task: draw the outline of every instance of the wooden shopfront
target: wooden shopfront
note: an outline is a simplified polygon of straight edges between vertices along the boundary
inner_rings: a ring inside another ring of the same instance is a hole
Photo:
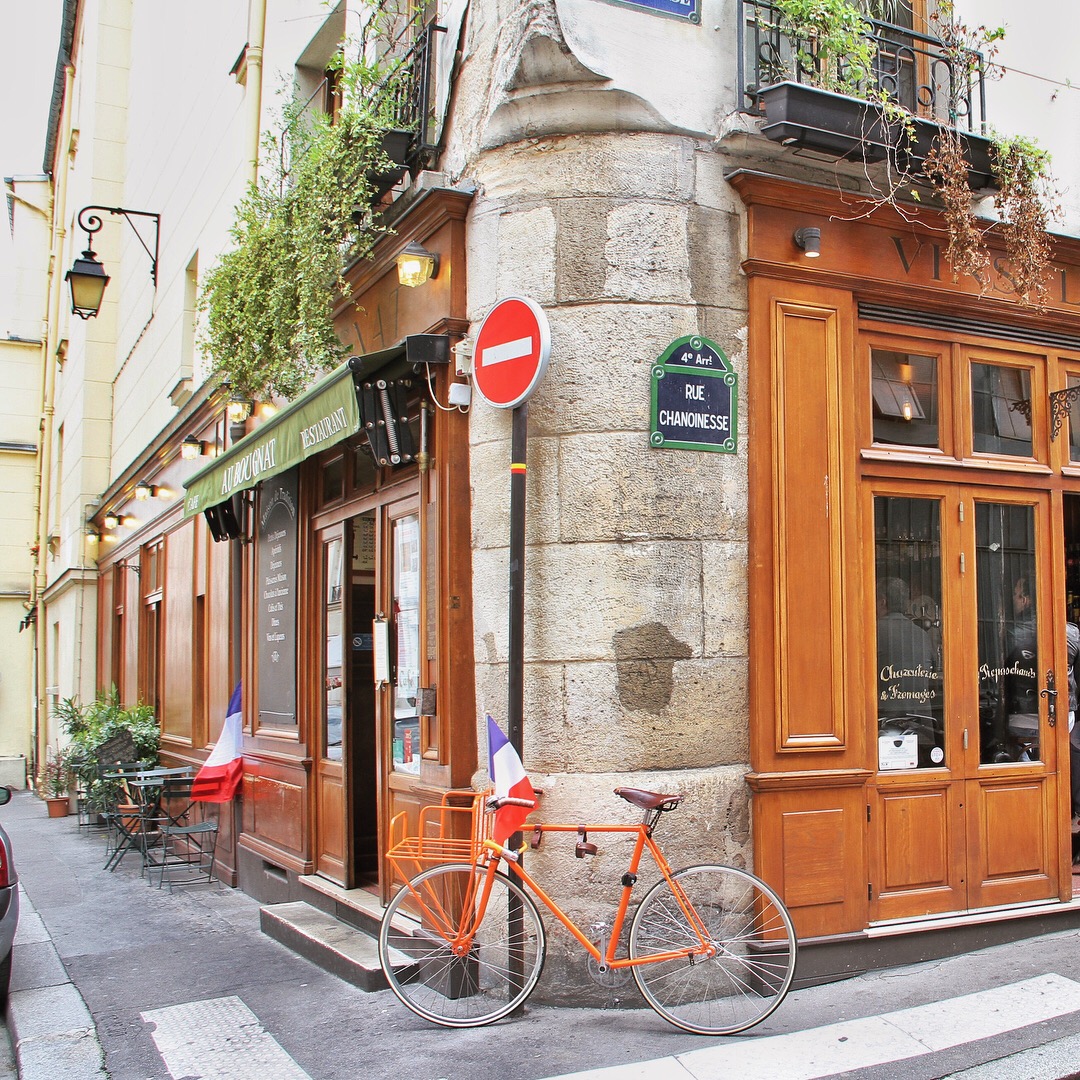
[[[744,171],[731,177],[747,208],[749,301],[751,740],[755,854],[758,871],[781,890],[804,940],[881,934],[943,917],[970,920],[1061,905],[1072,898],[1066,616],[1075,620],[1079,588],[1072,554],[1080,538],[1080,414],[1071,409],[1080,375],[1080,246],[1061,240],[1045,310],[1022,307],[1010,287],[1007,262],[996,258],[985,283],[951,280],[940,223],[913,224],[886,206],[865,217],[837,192]],[[821,228],[821,256],[809,261],[792,241],[796,228]]]
[[[472,642],[467,415],[445,407],[455,368],[450,348],[465,332],[464,222],[470,196],[435,188],[418,197],[369,259],[350,271],[351,295],[336,311],[337,330],[354,358],[238,443],[201,478],[221,480],[231,466],[239,474],[250,527],[243,583],[243,682],[256,690],[245,704],[243,815],[238,847],[239,885],[262,900],[298,897],[298,879],[311,875],[341,888],[367,887],[387,896],[390,886],[382,861],[389,821],[404,810],[414,826],[420,807],[439,800],[446,788],[467,785],[476,767]],[[398,252],[413,239],[440,256],[436,277],[415,289],[398,284],[395,261]],[[303,445],[284,461],[281,449],[296,434]]]

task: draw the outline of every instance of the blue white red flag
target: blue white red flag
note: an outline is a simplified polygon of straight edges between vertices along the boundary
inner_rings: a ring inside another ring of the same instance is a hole
[[[493,829],[493,840],[501,845],[519,829],[535,805],[536,795],[516,751],[492,717],[487,715],[489,747],[489,773],[495,789],[495,797],[527,800],[533,805],[527,806],[510,804],[502,806],[496,811]]]
[[[217,742],[204,764],[193,779],[192,800],[219,803],[231,801],[242,778],[243,772],[242,739],[242,712],[241,683],[238,683],[230,699],[225,720]]]

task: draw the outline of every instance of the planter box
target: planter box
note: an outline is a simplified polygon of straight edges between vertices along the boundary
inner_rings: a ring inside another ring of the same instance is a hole
[[[885,160],[891,152],[904,151],[916,169],[920,168],[941,126],[926,119],[914,118],[915,138],[913,143],[901,147],[899,135],[890,131],[880,106],[855,98],[795,82],[783,82],[759,89],[758,95],[765,108],[766,122],[761,131],[772,141],[871,163]],[[992,186],[990,163],[990,139],[962,131],[961,138],[966,145],[970,162],[969,183],[974,189]]]
[[[376,202],[401,180],[408,170],[407,159],[412,140],[412,133],[404,130],[391,129],[383,133],[380,146],[391,162],[391,168],[384,172],[369,174],[368,178],[375,188],[375,200]]]

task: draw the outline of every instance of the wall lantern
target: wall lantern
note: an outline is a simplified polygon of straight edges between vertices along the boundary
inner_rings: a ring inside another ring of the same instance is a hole
[[[253,413],[254,403],[251,399],[238,394],[230,396],[226,406],[226,413],[231,424],[243,424]]]
[[[97,211],[114,215],[121,215],[128,221],[141,245],[151,259],[151,279],[156,289],[157,279],[160,221],[160,214],[122,208],[92,205],[82,208],[77,217],[77,227],[87,233],[87,248],[64,277],[70,284],[72,299],[72,312],[85,320],[98,315],[105,288],[110,279],[92,248],[92,236],[101,229],[103,222]],[[152,251],[135,225],[133,217],[150,218],[154,229],[153,247]]]
[[[398,279],[400,284],[409,287],[416,287],[437,276],[439,267],[439,255],[429,251],[413,240],[397,256]]]
[[[157,490],[155,486],[147,481],[144,480],[137,483],[134,490],[134,496],[137,501],[145,501],[153,497],[157,494]]]
[[[205,451],[205,446],[202,440],[198,439],[194,434],[190,434],[184,438],[181,444],[181,457],[185,460],[192,460],[203,455]]]
[[[793,240],[795,244],[807,258],[816,258],[820,256],[821,230],[815,227],[797,229],[794,233]]]
[[[95,544],[100,540],[100,535],[96,529],[89,525],[85,529],[85,533],[88,543]]]
[[[108,530],[112,530],[117,528],[119,524],[119,518],[114,512],[109,512],[104,515],[103,522],[104,528]]]

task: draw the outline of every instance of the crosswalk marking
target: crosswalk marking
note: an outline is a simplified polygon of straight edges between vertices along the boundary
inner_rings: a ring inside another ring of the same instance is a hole
[[[915,1057],[983,1039],[1080,1010],[1080,983],[1055,974],[1048,974],[1009,985],[882,1015],[781,1035],[722,1043],[668,1058],[564,1075],[599,1080],[730,1080],[733,1075],[742,1080],[810,1080]]]
[[[173,1078],[198,1077],[203,1080],[310,1080],[309,1076],[261,1025],[253,1012],[235,995],[221,998],[188,1003],[140,1013],[144,1022],[156,1025],[151,1035]]]

